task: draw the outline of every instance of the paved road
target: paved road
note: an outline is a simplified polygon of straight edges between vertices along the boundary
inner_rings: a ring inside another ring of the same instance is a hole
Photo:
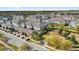
[[[5,36],[10,38],[20,40],[24,42],[31,47],[34,52],[34,50],[41,51],[47,51],[49,50],[45,47],[39,45],[35,43],[26,41],[12,34],[7,33],[1,30],[0,31],[1,33],[5,34]]]

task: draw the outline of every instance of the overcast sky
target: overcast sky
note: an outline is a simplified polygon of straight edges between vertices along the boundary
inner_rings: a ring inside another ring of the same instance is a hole
[[[79,10],[79,7],[0,7],[0,11],[22,11],[33,10],[33,11],[36,10],[34,11],[43,10]]]

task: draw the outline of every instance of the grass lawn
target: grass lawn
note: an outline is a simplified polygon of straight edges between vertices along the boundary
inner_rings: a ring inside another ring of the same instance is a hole
[[[0,51],[4,51],[6,48],[4,45],[0,44]]]
[[[19,48],[13,45],[9,44],[11,48],[12,47],[16,52],[17,50]]]

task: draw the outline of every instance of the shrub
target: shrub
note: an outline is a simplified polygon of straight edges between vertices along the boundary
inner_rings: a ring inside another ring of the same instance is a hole
[[[65,50],[69,50],[72,46],[72,42],[68,40],[67,40],[63,37],[61,37],[61,36],[54,33],[50,33],[47,35],[42,36],[44,37],[44,39],[48,42],[48,46],[49,45],[56,48],[57,49]]]
[[[70,39],[74,45],[78,44],[78,41],[77,43],[76,39],[74,35],[70,37]]]
[[[31,50],[31,47],[25,44],[26,45],[21,46],[23,47],[18,48],[18,51],[26,51],[27,49],[27,51]]]
[[[32,38],[38,41],[39,39],[40,41],[40,37],[38,33],[34,31],[32,34]]]

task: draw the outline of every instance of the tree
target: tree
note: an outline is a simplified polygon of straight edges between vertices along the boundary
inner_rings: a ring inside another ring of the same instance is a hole
[[[6,28],[7,29],[8,29],[7,25]]]
[[[76,27],[76,28],[79,33],[79,26]]]
[[[62,42],[62,46],[60,46],[60,49],[66,50],[70,50],[72,47],[72,42],[68,40],[63,40]]]
[[[31,24],[31,29],[34,30],[34,27],[32,23]]]
[[[68,20],[65,20],[65,24],[63,25],[68,26],[70,22],[70,20],[66,21]]]
[[[79,43],[77,42],[76,39],[74,35],[70,37],[70,39],[73,43],[75,45]]]
[[[54,30],[52,28],[53,26],[54,25],[50,24],[48,25],[46,30]]]
[[[26,24],[24,24],[24,28],[27,28]]]
[[[49,45],[56,48],[56,49],[65,50],[69,50],[72,46],[72,42],[68,40],[67,40],[63,37],[54,33],[48,33],[50,34],[46,35],[43,36],[45,40],[48,44]]]
[[[31,47],[25,44],[26,45],[24,45],[16,50],[20,51],[27,51],[25,50],[30,51],[31,49]]]
[[[1,27],[2,27],[1,23],[0,26]]]
[[[39,39],[40,41],[40,37],[38,33],[34,31],[32,34],[32,38],[38,41]]]
[[[21,27],[22,20],[20,19],[18,22],[18,26]]]
[[[59,30],[59,34],[62,34],[62,32],[64,28],[64,26],[62,26]]]
[[[64,31],[64,33],[62,35],[67,38],[68,38],[68,36],[71,32]]]

